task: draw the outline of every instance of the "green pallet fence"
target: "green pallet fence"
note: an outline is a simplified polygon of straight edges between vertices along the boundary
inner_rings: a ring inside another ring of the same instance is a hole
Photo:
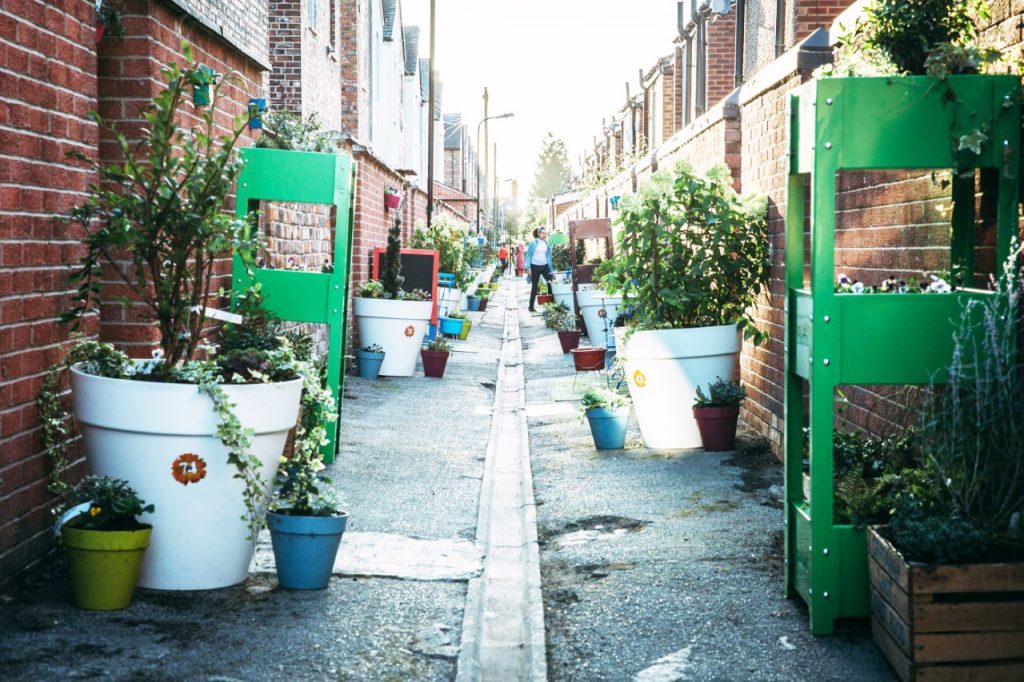
[[[333,461],[336,451],[342,401],[349,293],[348,277],[351,254],[355,176],[355,162],[347,155],[250,148],[241,151],[246,163],[237,185],[236,213],[241,217],[259,209],[259,201],[329,204],[335,206],[333,273],[291,271],[279,269],[247,268],[239,254],[235,254],[233,268],[233,288],[244,289],[251,283],[250,274],[261,284],[266,308],[284,321],[326,324],[328,328],[327,380],[338,406],[339,418],[335,428],[328,430],[328,443],[320,450],[325,461]]]
[[[837,618],[870,616],[865,535],[863,529],[833,523],[833,462],[834,390],[839,385],[920,384],[945,381],[942,371],[952,358],[952,333],[966,298],[992,295],[973,289],[940,295],[834,294],[835,194],[837,170],[960,168],[952,187],[951,262],[971,284],[974,276],[974,178],[964,169],[995,169],[982,174],[986,191],[998,190],[997,256],[1000,264],[1007,258],[1018,221],[1020,138],[1020,81],[1014,76],[954,76],[941,81],[924,76],[887,78],[827,78],[806,82],[791,96],[789,176],[786,203],[786,347],[784,397],[786,594],[801,596],[809,606],[811,633],[830,634]],[[804,288],[805,174],[810,174],[811,199],[810,288]],[[810,494],[805,495],[803,481],[803,429],[805,422],[803,380],[809,383]],[[979,130],[987,136],[979,154],[956,149],[961,136]]]

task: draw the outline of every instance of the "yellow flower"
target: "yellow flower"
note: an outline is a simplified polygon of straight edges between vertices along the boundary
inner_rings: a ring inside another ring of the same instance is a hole
[[[102,508],[98,506],[92,506],[89,511],[90,515],[92,516],[96,516],[102,512]]]

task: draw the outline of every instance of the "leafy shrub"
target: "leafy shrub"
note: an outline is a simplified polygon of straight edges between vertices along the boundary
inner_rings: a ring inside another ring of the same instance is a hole
[[[286,110],[274,110],[263,115],[264,133],[257,139],[256,146],[262,148],[328,153],[336,151],[333,133],[322,131],[318,116],[315,112],[304,120]]]
[[[155,511],[152,504],[146,505],[127,481],[110,477],[88,476],[66,493],[66,507],[69,508],[82,503],[90,503],[89,509],[75,518],[75,525],[83,529],[112,531],[117,530],[133,530],[143,527],[135,518],[143,513]]]
[[[716,381],[709,384],[708,393],[704,393],[701,387],[697,386],[694,406],[699,408],[710,407],[738,406],[746,397],[745,388],[739,383],[726,380],[718,376]]]
[[[572,331],[577,329],[576,314],[561,304],[550,303],[545,305],[542,311],[542,315],[545,322],[546,327],[555,331]]]

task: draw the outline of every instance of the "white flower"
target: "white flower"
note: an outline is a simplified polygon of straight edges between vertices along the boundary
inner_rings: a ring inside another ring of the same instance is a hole
[[[951,287],[943,280],[939,278],[934,278],[934,280],[929,287],[929,291],[936,293],[947,293],[951,291]]]
[[[853,283],[851,287],[852,293],[857,294],[863,293],[864,289],[864,285],[859,281]]]

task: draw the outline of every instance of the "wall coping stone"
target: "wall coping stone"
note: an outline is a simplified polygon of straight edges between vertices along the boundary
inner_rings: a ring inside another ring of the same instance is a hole
[[[223,26],[196,8],[187,0],[165,0],[171,5],[192,17],[201,25],[215,34],[232,47],[254,62],[265,71],[272,71],[273,67],[267,56],[258,54],[249,47],[226,33]]]
[[[832,48],[829,41],[829,32],[819,28],[802,41],[756,73],[754,77],[740,87],[738,92],[739,104],[745,105],[800,71],[810,71],[824,64],[832,62]]]

